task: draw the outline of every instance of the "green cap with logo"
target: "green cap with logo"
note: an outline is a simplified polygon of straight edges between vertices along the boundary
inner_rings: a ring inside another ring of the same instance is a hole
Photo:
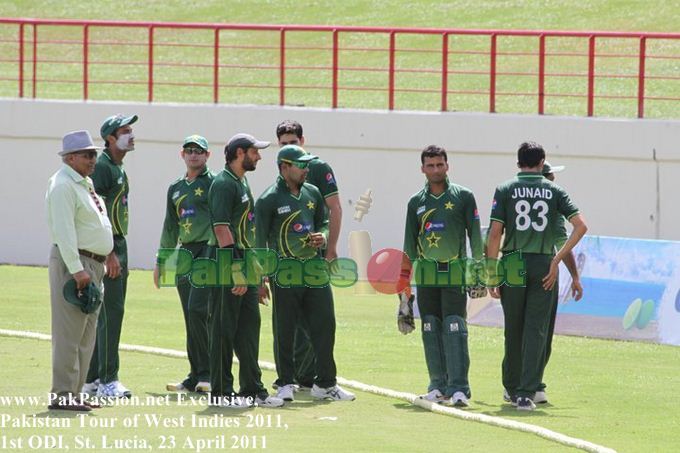
[[[547,161],[545,161],[543,167],[542,174],[545,175],[549,175],[547,174],[562,172],[567,167],[563,166],[553,166]]]
[[[90,282],[88,285],[81,289],[77,289],[77,285],[75,279],[70,279],[65,284],[63,288],[63,295],[65,300],[79,308],[84,313],[88,314],[93,313],[98,309],[102,302],[102,294],[98,287],[94,283]]]
[[[294,162],[308,162],[312,160],[317,159],[319,157],[306,153],[304,149],[299,146],[295,145],[286,145],[279,150],[277,157],[277,163],[285,162],[289,163]]]
[[[209,145],[207,139],[202,136],[194,134],[193,135],[188,136],[184,139],[183,148],[189,147],[187,146],[194,144],[207,151],[209,149]]]
[[[100,132],[101,137],[105,140],[108,136],[113,134],[118,128],[135,123],[138,119],[138,115],[126,116],[121,114],[117,114],[109,117],[106,119],[101,127]]]

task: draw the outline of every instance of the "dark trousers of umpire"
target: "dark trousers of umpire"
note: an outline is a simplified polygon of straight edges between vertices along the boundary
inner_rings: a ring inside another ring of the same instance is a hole
[[[177,279],[177,289],[180,299],[185,323],[186,337],[186,348],[191,371],[183,383],[188,389],[193,389],[198,382],[210,382],[210,370],[208,354],[209,349],[208,334],[208,306],[211,288],[198,288],[192,286],[188,276],[184,276]],[[206,242],[182,244],[182,247],[192,253],[193,258],[208,258],[210,254],[210,249]]]
[[[293,384],[295,380],[294,347],[296,328],[301,317],[308,330],[316,361],[315,377],[314,382],[317,386],[324,388],[333,387],[336,383],[336,365],[333,356],[336,326],[332,290],[330,286],[315,288],[299,287],[283,288],[273,283],[273,301],[276,311],[274,332],[278,346],[275,352],[275,359],[279,385]]]
[[[113,250],[118,258],[120,265],[120,274],[117,278],[103,277],[104,294],[102,306],[99,313],[95,346],[87,377],[87,383],[100,379],[101,383],[107,383],[118,380],[118,374],[120,365],[119,358],[119,349],[127,287],[128,275],[128,254],[125,236],[114,235],[114,246]]]
[[[554,290],[544,291],[542,279],[548,274],[552,256],[541,254],[522,254],[525,261],[526,276],[525,287],[501,286],[501,302],[504,314],[505,352],[502,367],[503,385],[510,395],[533,398],[534,393],[541,389],[541,381],[546,361],[546,349],[552,314],[555,302]]]
[[[234,378],[232,373],[233,355],[235,354],[239,361],[239,395],[244,397],[253,396],[266,397],[267,393],[261,381],[261,370],[258,364],[260,331],[261,322],[257,290],[257,287],[248,287],[247,292],[242,296],[236,296],[231,293],[232,286],[218,286],[213,288],[210,303],[209,325],[210,339],[209,353],[210,367],[210,380],[213,396],[230,396],[234,393]]]

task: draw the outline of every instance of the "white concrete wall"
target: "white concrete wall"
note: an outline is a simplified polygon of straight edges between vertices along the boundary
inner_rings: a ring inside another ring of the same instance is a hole
[[[401,247],[405,206],[409,196],[421,188],[424,180],[420,172],[419,151],[428,144],[438,144],[448,149],[453,181],[474,189],[483,223],[487,223],[494,186],[515,174],[516,148],[521,141],[534,140],[544,145],[553,164],[565,164],[569,168],[558,176],[558,182],[568,190],[588,221],[591,234],[680,240],[680,215],[674,195],[680,192],[680,121],[596,119],[464,113],[384,112],[291,108],[271,106],[176,105],[88,102],[59,102],[24,100],[0,100],[0,142],[2,157],[0,243],[0,263],[46,264],[49,245],[44,209],[44,194],[48,177],[61,165],[57,155],[64,132],[86,128],[97,138],[102,119],[114,113],[137,113],[141,119],[134,125],[137,149],[126,157],[125,166],[130,178],[130,266],[149,268],[153,263],[164,213],[164,197],[168,184],[184,170],[178,155],[182,138],[194,132],[206,136],[214,149],[209,165],[214,171],[223,167],[223,148],[227,139],[236,132],[250,132],[258,138],[275,141],[275,124],[286,118],[298,119],[304,126],[308,149],[333,165],[339,182],[344,210],[340,252],[347,256],[347,236],[351,230],[365,229],[371,232],[374,251],[384,247]],[[275,179],[274,145],[249,177],[256,197]],[[352,202],[369,187],[373,190],[374,206],[361,224],[352,219]]]

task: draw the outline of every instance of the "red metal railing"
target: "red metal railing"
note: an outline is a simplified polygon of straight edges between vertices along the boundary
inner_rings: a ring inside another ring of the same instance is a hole
[[[595,115],[596,99],[636,102],[638,118],[645,117],[645,101],[680,102],[680,76],[677,72],[677,62],[680,58],[680,33],[661,33],[401,28],[334,26],[135,22],[27,19],[0,18],[0,41],[6,58],[0,58],[0,84],[15,84],[18,97],[26,97],[26,84],[31,84],[30,97],[37,97],[39,86],[50,84],[82,84],[82,99],[91,99],[93,86],[115,83],[125,86],[146,86],[146,99],[154,102],[156,89],[182,87],[211,88],[211,102],[220,103],[220,95],[236,90],[278,90],[278,103],[283,106],[289,101],[288,93],[297,90],[315,90],[330,94],[330,107],[339,108],[342,93],[380,93],[386,95],[386,107],[390,110],[397,108],[398,96],[422,94],[437,97],[436,103],[429,103],[429,109],[449,110],[452,100],[458,105],[463,96],[488,97],[488,112],[497,112],[499,99],[535,97],[538,114],[547,113],[546,99],[585,99],[585,112],[589,117]],[[146,77],[112,81],[92,76],[93,67],[104,67],[108,70],[122,63],[131,67],[146,66]],[[146,49],[146,61],[93,59],[94,47],[119,46],[124,50],[142,47]],[[166,48],[175,49],[183,56],[183,48],[198,51],[211,50],[211,58],[204,62],[162,61],[158,55]],[[278,52],[278,60],[271,58],[272,64],[227,61],[225,54],[236,50],[248,52],[251,56],[259,52]],[[93,37],[96,30],[146,30],[146,39],[126,42]],[[236,83],[223,73],[229,70],[258,71],[261,75],[277,73],[277,80],[266,83],[247,82]],[[208,81],[195,80],[183,81],[161,76],[168,69],[181,71],[204,67],[211,69]],[[559,79],[581,80],[585,82],[586,92],[561,92],[547,89],[549,83]],[[614,66],[612,74],[597,68],[607,60],[623,59],[634,64],[632,73],[623,73]],[[308,74],[330,74],[329,81],[315,84],[290,82],[301,70]],[[442,36],[438,43],[414,48],[399,44],[399,39]],[[341,44],[341,39],[355,41],[364,36],[388,38],[387,46]],[[587,50],[549,50],[548,45],[561,41],[587,42]],[[625,92],[598,92],[598,88],[613,81],[631,81]],[[381,73],[386,76],[380,84],[372,85],[363,78],[358,85],[350,83],[355,72],[367,77]],[[82,64],[82,76],[77,79],[59,78],[60,69]],[[47,46],[82,47],[82,57],[70,57],[67,51],[49,51]],[[239,44],[238,36],[249,33],[269,34],[255,43]],[[355,53],[372,54],[378,58],[386,55],[386,61],[373,66],[364,62],[369,57],[351,57]],[[585,73],[562,61],[582,57],[588,61]],[[288,64],[290,52],[308,52],[303,64]],[[309,34],[312,42],[299,45],[291,43],[290,34]],[[468,47],[457,41],[473,37],[489,40],[486,49],[477,41]],[[408,84],[406,77],[433,77],[420,84]],[[159,39],[157,35],[161,31],[174,31],[173,41]],[[512,59],[523,59],[520,69],[505,68]],[[330,55],[330,64],[317,64],[320,52]],[[74,28],[83,30],[81,39],[68,39]],[[535,89],[525,89],[527,76],[536,79]],[[655,83],[656,94],[648,94],[646,80]],[[636,49],[621,52],[619,48],[630,44],[632,39]],[[510,89],[498,89],[501,82],[512,82]],[[651,42],[663,53],[650,53]],[[649,73],[650,61],[655,61],[655,73]],[[557,65],[558,71],[548,69],[549,61]],[[432,67],[435,54],[442,60]],[[272,38],[271,33],[278,33],[278,44]],[[478,62],[476,67],[468,68],[473,61]],[[329,38],[330,44],[317,43]],[[488,79],[488,88],[484,88],[484,79]],[[604,42],[609,46],[599,51]],[[485,66],[481,59],[489,57]],[[179,31],[194,31],[184,35]]]

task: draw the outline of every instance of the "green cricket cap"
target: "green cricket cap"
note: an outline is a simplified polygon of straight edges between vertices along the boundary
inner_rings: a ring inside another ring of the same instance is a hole
[[[304,149],[299,146],[295,145],[286,145],[279,150],[277,157],[277,163],[286,162],[308,162],[312,160],[317,159],[318,157],[307,153]]]
[[[118,128],[131,124],[135,123],[138,119],[138,115],[127,116],[127,117],[121,114],[117,114],[109,117],[106,119],[101,127],[100,132],[101,137],[105,140],[108,136],[113,134]]]
[[[209,149],[209,145],[207,139],[202,136],[194,134],[194,135],[187,136],[184,140],[183,144],[183,148],[190,144],[194,144],[207,151]]]
[[[66,301],[78,307],[82,312],[87,314],[95,312],[99,307],[102,301],[102,294],[98,287],[94,283],[90,282],[85,288],[78,290],[75,279],[70,279],[65,284],[63,288],[63,296]]]
[[[552,173],[556,173],[564,171],[566,167],[564,166],[553,166],[547,161],[545,161],[543,167],[542,173],[543,175],[547,175]]]

